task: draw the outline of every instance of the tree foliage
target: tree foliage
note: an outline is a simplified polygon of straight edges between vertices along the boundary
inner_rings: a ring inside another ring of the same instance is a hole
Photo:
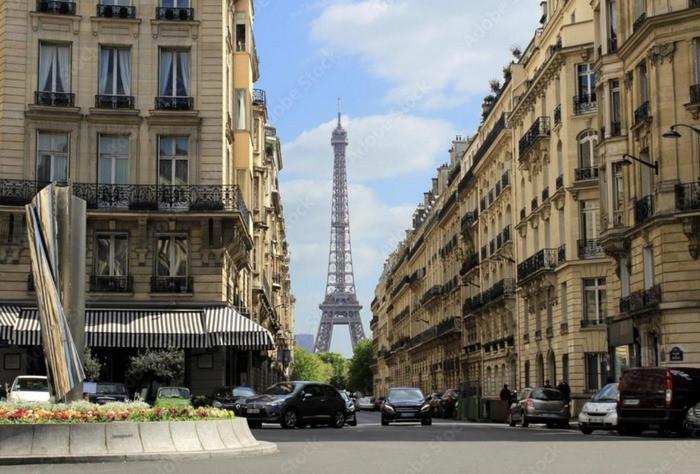
[[[130,364],[126,374],[128,382],[133,385],[140,385],[149,384],[154,381],[167,384],[169,385],[182,380],[185,372],[185,360],[184,351],[175,349],[164,349],[166,350],[153,351],[149,350],[130,359]]]
[[[102,368],[102,364],[100,360],[92,354],[90,348],[86,346],[83,356],[83,367],[86,377],[86,381],[93,382],[99,381],[100,376]]]
[[[300,380],[315,381],[327,383],[330,379],[332,370],[330,365],[323,362],[319,356],[296,345],[294,351],[294,367],[292,375],[292,380]]]
[[[329,380],[327,382],[339,389],[345,389],[347,384],[347,378],[349,362],[347,359],[340,354],[331,352],[318,354],[318,356],[322,362],[330,366],[331,371]]]
[[[354,349],[353,357],[350,361],[348,369],[348,389],[355,392],[360,392],[364,394],[371,394],[373,387],[373,372],[371,368],[374,362],[374,358],[372,350],[372,341],[369,339],[364,339],[358,343]]]

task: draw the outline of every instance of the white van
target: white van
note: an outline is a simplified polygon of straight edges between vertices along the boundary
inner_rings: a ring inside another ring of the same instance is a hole
[[[50,402],[50,395],[47,376],[17,376],[13,383],[7,398],[11,402]]]

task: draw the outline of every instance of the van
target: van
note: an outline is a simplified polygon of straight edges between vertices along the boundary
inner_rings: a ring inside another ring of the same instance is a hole
[[[669,368],[655,367],[625,370],[620,379],[617,407],[618,419],[618,431],[622,434],[639,435],[644,429],[656,429],[662,435],[673,431],[682,432],[683,423],[688,410],[700,401],[700,369],[677,367]]]

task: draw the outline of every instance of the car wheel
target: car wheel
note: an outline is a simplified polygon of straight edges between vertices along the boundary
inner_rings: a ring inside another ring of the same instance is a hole
[[[381,419],[381,425],[384,426],[389,426],[389,422],[382,416]]]
[[[432,424],[432,418],[425,418],[421,420],[421,425],[424,426],[431,426]]]
[[[593,429],[586,427],[580,426],[580,430],[583,434],[588,435],[592,434],[593,433]]]
[[[338,429],[342,428],[345,424],[345,415],[342,411],[338,410],[333,416],[332,422],[331,424],[334,428]]]
[[[282,428],[288,429],[292,429],[296,428],[299,424],[298,416],[295,410],[291,409],[286,411],[283,415],[281,423]]]
[[[525,414],[522,414],[521,424],[523,428],[527,428],[529,425],[529,423]]]

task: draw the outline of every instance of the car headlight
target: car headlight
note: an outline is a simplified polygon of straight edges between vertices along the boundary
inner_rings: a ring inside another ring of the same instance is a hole
[[[390,405],[386,404],[384,404],[384,410],[390,413],[394,413],[395,412],[394,408]]]
[[[217,400],[215,400],[212,404],[213,407],[216,408],[221,408],[223,406],[221,402]]]
[[[274,406],[279,406],[284,403],[284,399],[277,399],[267,403],[269,404],[267,405]]]
[[[422,406],[420,410],[421,413],[426,413],[430,410],[431,406],[428,404],[426,404]]]

